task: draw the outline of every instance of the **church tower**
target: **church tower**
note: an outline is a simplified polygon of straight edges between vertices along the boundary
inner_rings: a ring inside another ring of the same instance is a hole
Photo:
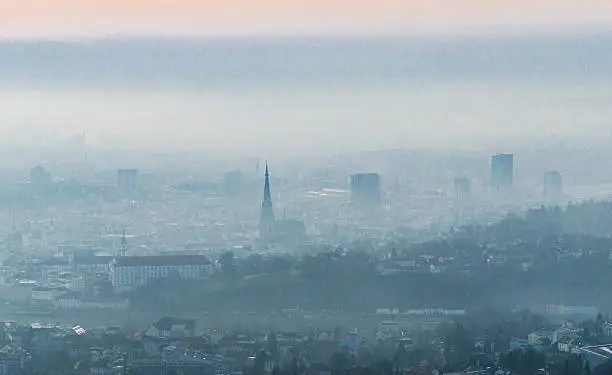
[[[275,220],[272,201],[270,190],[269,174],[267,162],[266,163],[265,174],[264,193],[262,203],[261,213],[259,227],[259,231],[260,237],[264,238],[269,237],[272,233],[274,228]]]

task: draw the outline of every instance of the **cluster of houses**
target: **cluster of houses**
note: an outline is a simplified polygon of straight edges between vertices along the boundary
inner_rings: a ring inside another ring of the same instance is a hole
[[[580,357],[586,367],[592,368],[612,360],[612,327],[612,323],[600,318],[595,322],[577,325],[569,321],[560,325],[543,327],[528,334],[526,338],[511,338],[508,348],[510,352],[523,351],[531,348],[539,351],[547,355],[556,356],[560,355]],[[473,353],[483,355],[494,354],[497,350],[485,335],[476,340]]]
[[[269,353],[265,367],[270,371],[276,366],[287,366],[296,365],[317,370],[309,373],[326,373],[329,358],[344,346],[354,351],[356,343],[354,331],[332,332],[325,331],[264,333],[244,330],[224,331],[213,329],[199,329],[195,320],[164,317],[142,330],[130,331],[117,327],[89,328],[80,326],[66,327],[39,324],[19,325],[13,322],[4,322],[1,327],[0,373],[4,375],[16,375],[28,371],[47,370],[51,373],[64,373],[67,365],[71,373],[86,375],[123,375],[128,369],[140,373],[164,375],[173,372],[184,374],[195,374],[242,373],[252,366],[257,355],[263,351]]]

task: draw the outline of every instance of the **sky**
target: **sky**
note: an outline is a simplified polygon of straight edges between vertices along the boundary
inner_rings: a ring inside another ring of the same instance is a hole
[[[611,33],[601,31],[612,25],[612,1],[604,0],[201,0],[0,0],[0,141],[1,147],[20,145],[36,149],[58,135],[86,134],[90,144],[161,150],[199,149],[248,153],[304,153],[367,149],[425,147],[470,148],[494,141],[558,137],[569,139],[610,136],[612,89]],[[249,36],[238,41],[210,38],[157,38],[161,36]],[[440,33],[467,37],[430,40],[421,36]],[[309,36],[313,38],[267,40],[257,36]],[[77,38],[103,39],[73,44]],[[417,36],[397,40],[380,36]],[[360,36],[338,40],[324,36]]]
[[[60,38],[120,35],[202,35],[210,36],[231,35],[394,34],[402,35],[421,32],[454,32],[495,28],[519,30],[536,29],[541,31],[560,30],[568,26],[579,27],[602,27],[612,24],[612,1],[606,0],[414,0],[163,0],[0,0],[0,38]]]

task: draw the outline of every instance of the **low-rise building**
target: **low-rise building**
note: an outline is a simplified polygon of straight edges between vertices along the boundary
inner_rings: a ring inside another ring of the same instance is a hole
[[[129,306],[130,303],[128,299],[117,298],[107,299],[98,299],[82,297],[81,293],[75,292],[63,295],[52,302],[54,307],[60,309],[83,310],[126,310]]]
[[[529,346],[529,342],[527,339],[517,338],[511,338],[509,345],[509,351],[526,350]]]
[[[583,333],[583,329],[576,327],[572,323],[567,322],[559,328],[553,332],[552,337],[552,343],[554,344],[564,339],[574,339],[582,337]]]
[[[536,346],[550,345],[553,341],[553,335],[554,329],[548,328],[542,328],[528,334],[528,342],[530,346]]]
[[[146,336],[163,338],[194,337],[196,334],[196,321],[189,319],[180,319],[169,317],[164,317],[150,326],[145,333]]]
[[[65,288],[54,288],[40,287],[36,287],[32,289],[31,296],[32,301],[36,302],[47,301],[53,301],[57,299],[69,291]]]

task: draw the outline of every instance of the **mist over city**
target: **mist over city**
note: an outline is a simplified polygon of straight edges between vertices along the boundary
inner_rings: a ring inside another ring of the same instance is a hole
[[[370,374],[581,375],[612,374],[612,280],[612,111],[612,33],[577,27],[573,32],[525,33],[442,33],[343,35],[159,36],[147,35],[94,38],[0,38],[0,374],[107,375],[268,374],[311,375]]]

